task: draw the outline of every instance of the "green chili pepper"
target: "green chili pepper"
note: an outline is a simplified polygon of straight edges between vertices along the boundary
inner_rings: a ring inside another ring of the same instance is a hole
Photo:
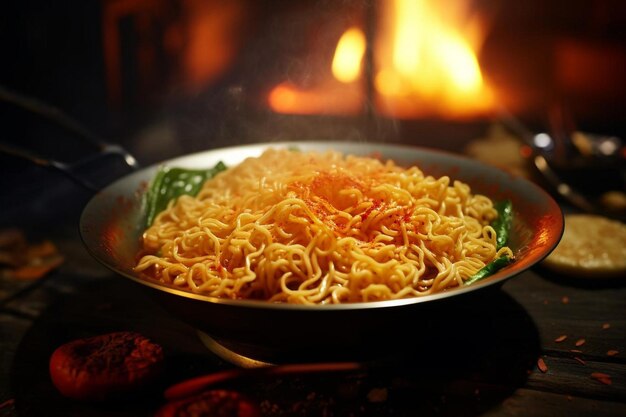
[[[173,167],[161,167],[154,178],[145,196],[146,227],[150,226],[158,214],[165,209],[170,201],[182,195],[190,195],[195,196],[200,190],[205,181],[220,172],[226,170],[226,165],[219,161],[213,168],[207,169],[189,169]]]
[[[465,285],[469,285],[474,283],[484,278],[493,274],[505,266],[509,264],[512,260],[507,256],[503,256],[494,260],[485,266],[463,283]]]
[[[512,224],[513,218],[512,202],[509,199],[496,202],[494,206],[498,213],[498,217],[491,224],[496,233],[496,248],[499,249],[506,245]]]
[[[512,201],[507,199],[495,203],[494,206],[498,213],[497,219],[493,221],[491,225],[496,233],[496,248],[499,249],[506,245],[508,240],[513,218]],[[481,269],[467,280],[463,285],[470,285],[491,275],[510,263],[513,260],[507,256],[503,256],[494,260]]]

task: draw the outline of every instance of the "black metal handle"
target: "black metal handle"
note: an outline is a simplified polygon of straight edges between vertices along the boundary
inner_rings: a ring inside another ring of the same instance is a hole
[[[0,141],[0,152],[27,160],[37,165],[55,170],[63,174],[79,185],[94,193],[99,190],[110,181],[110,178],[103,178],[102,174],[105,160],[111,157],[119,158],[125,166],[133,170],[140,168],[137,159],[127,150],[118,144],[112,144],[102,139],[74,119],[57,108],[39,100],[10,90],[0,85],[0,100],[51,122],[86,141],[95,147],[97,153],[89,155],[70,164],[51,158],[39,155],[27,150],[18,148]],[[87,178],[91,172],[91,179]]]

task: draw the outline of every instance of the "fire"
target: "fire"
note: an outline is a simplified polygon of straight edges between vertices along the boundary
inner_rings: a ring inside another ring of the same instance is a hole
[[[343,34],[338,43],[332,64],[332,73],[336,79],[344,83],[349,83],[357,80],[361,72],[361,64],[365,52],[366,44],[365,37],[361,30],[357,28],[351,28]]]
[[[279,113],[304,114],[359,114],[364,98],[363,89],[359,83],[361,76],[361,65],[365,51],[366,44],[364,34],[358,28],[354,27],[346,31],[338,41],[331,67],[333,77],[329,76],[324,83],[316,88],[308,90],[302,90],[288,81],[277,86],[270,92],[269,99],[270,108]]]
[[[281,113],[304,114],[353,114],[362,112],[368,99],[374,100],[376,112],[395,118],[412,118],[430,116],[450,118],[466,117],[486,113],[494,108],[494,94],[483,77],[477,55],[484,33],[484,25],[470,13],[469,4],[461,1],[407,0],[379,1],[380,18],[373,47],[374,56],[372,80],[375,90],[372,97],[365,97],[365,85],[362,67],[367,46],[363,31],[356,27],[349,28],[338,40],[330,70],[326,81],[312,89],[305,90],[286,82],[275,87],[269,95],[269,104],[273,110]]]
[[[488,110],[494,106],[493,94],[483,79],[476,52],[482,39],[479,22],[470,18],[468,11],[460,7],[463,2],[436,2],[429,0],[397,0],[383,3],[386,7],[382,11],[382,34],[375,48],[377,70],[374,81],[378,94],[376,102],[380,112],[397,117],[414,117],[434,114],[453,117],[480,113]]]

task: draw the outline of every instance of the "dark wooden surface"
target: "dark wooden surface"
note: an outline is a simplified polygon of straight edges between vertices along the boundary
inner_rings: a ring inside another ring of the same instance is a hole
[[[626,416],[626,280],[583,280],[555,274],[540,265],[508,281],[480,304],[445,313],[442,320],[458,320],[447,337],[431,338],[419,328],[419,322],[398,324],[398,331],[413,331],[421,341],[414,354],[383,363],[375,363],[366,371],[349,374],[238,380],[227,387],[249,394],[264,407],[264,415],[361,415],[528,416]],[[234,367],[211,352],[203,345],[194,330],[170,316],[135,284],[113,274],[93,260],[83,247],[71,214],[40,234],[55,242],[67,259],[60,269],[35,282],[2,281],[0,288],[0,416],[151,416],[164,403],[163,388],[187,378]],[[51,384],[47,367],[49,356],[57,345],[74,338],[98,334],[114,330],[138,330],[162,344],[166,352],[166,370],[156,388],[126,403],[104,405],[84,404],[63,398]],[[595,371],[610,375],[610,386],[591,377]],[[548,370],[544,373],[536,366],[541,357]],[[562,342],[555,341],[561,334],[568,337]],[[611,356],[606,353],[616,349],[618,354]],[[575,346],[581,338],[585,344]]]

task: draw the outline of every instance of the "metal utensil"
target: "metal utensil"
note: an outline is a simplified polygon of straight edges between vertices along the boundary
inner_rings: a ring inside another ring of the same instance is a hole
[[[609,190],[626,198],[626,143],[618,136],[583,132],[576,129],[572,120],[561,107],[556,107],[551,113],[550,122],[545,131],[534,131],[505,110],[501,111],[500,118],[505,126],[511,130],[523,144],[533,150],[529,159],[538,173],[556,193],[575,208],[584,212],[603,215],[622,220],[626,220],[626,207],[610,207],[603,203],[602,198]]]

